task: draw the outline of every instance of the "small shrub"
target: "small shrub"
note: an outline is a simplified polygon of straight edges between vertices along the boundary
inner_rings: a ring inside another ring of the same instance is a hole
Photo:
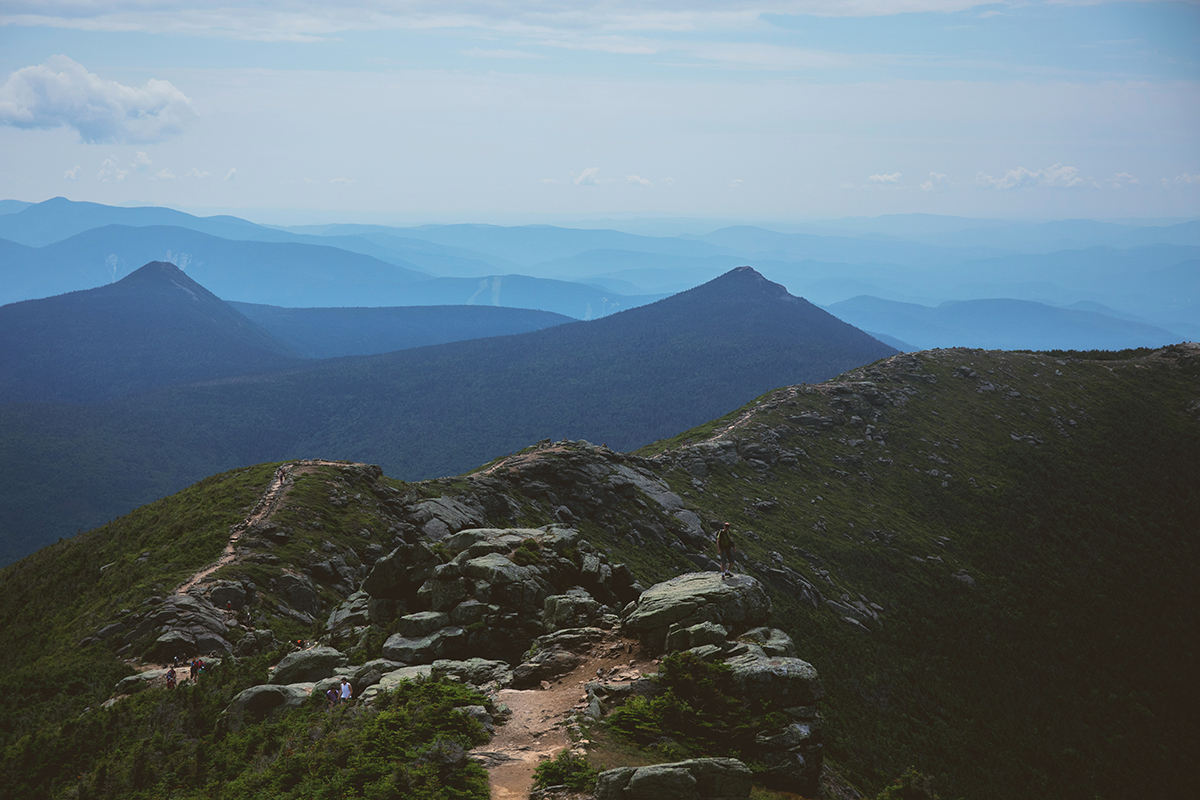
[[[543,558],[541,552],[541,544],[534,539],[530,538],[526,538],[517,548],[509,559],[520,566],[528,566],[543,563]]]
[[[599,774],[598,770],[590,765],[582,755],[562,750],[555,759],[543,762],[536,767],[534,775],[534,787],[539,788],[561,785],[567,786],[570,790],[578,792],[591,791]]]
[[[886,787],[876,796],[876,800],[938,800],[938,795],[932,790],[932,778],[919,773],[912,766]]]

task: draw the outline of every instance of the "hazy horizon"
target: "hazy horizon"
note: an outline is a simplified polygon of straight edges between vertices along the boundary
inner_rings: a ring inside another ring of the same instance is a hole
[[[772,224],[915,213],[1016,220],[1194,218],[1200,214],[1200,7],[1193,2],[977,3],[970,0],[913,0],[903,3],[802,0],[583,3],[433,4],[416,0],[383,6],[354,1],[331,11],[317,4],[268,2],[237,10],[218,2],[91,5],[13,2],[0,12],[0,196],[36,202],[56,196],[101,203],[162,205],[195,213],[230,213],[270,224],[471,222],[564,224],[590,220],[689,219]]]

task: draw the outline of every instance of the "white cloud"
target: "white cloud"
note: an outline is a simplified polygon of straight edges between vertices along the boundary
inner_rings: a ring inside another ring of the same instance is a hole
[[[153,176],[152,180],[166,180],[175,179],[176,177],[169,169],[165,168],[160,170]]]
[[[79,165],[77,165],[72,168],[64,172],[64,178],[69,180],[76,181],[78,180],[78,173],[83,168]]]
[[[744,180],[740,178],[736,179],[733,179],[729,185],[732,188],[740,187],[744,182]]]
[[[206,171],[202,171],[197,167],[193,167],[189,172],[185,173],[185,177],[191,177],[203,179],[209,177],[212,174]]]
[[[1109,184],[1114,188],[1120,188],[1133,185],[1139,185],[1141,181],[1127,172],[1115,173]]]
[[[1001,189],[1028,188],[1037,186],[1072,187],[1086,184],[1085,180],[1079,176],[1077,168],[1055,164],[1049,168],[1031,171],[1023,167],[1008,170],[1003,176],[997,178],[982,172],[977,173],[974,183],[978,186]]]
[[[228,181],[236,180],[237,176],[237,170],[235,166],[229,170],[223,180]]]
[[[546,57],[544,55],[517,50],[507,49],[483,49],[477,47],[467,50],[463,50],[459,53],[470,57],[485,58],[518,59],[541,59]]]
[[[158,141],[179,133],[198,117],[188,98],[167,81],[151,80],[139,89],[100,78],[66,56],[52,56],[44,65],[26,67],[12,73],[0,90],[0,123],[18,128],[43,130],[64,127],[74,128],[85,143],[142,143]]]
[[[1174,184],[1200,184],[1200,174],[1193,175],[1186,173],[1182,173],[1174,179]]]
[[[949,186],[949,181],[946,174],[934,172],[929,172],[930,178],[925,182],[919,185],[919,188],[924,191],[931,191],[938,187]]]
[[[572,171],[571,175],[575,185],[598,185],[601,181],[596,177],[599,171],[599,167],[590,167],[585,169],[577,176]]]
[[[98,180],[102,182],[119,182],[124,180],[128,176],[129,171],[119,167],[116,160],[116,156],[111,156],[102,163],[101,168],[97,175]]]
[[[138,151],[130,168],[134,172],[142,172],[147,170],[152,164],[151,160],[145,152]]]
[[[870,176],[868,180],[875,183],[897,183],[902,175],[899,171],[894,173],[886,174],[874,174]]]
[[[651,181],[636,175],[627,175],[626,180],[630,185],[643,186],[647,187],[652,185]]]
[[[597,36],[584,39],[549,39],[538,42],[543,46],[574,50],[601,52],[617,54],[634,55],[653,55],[659,53],[659,46],[639,40],[632,40],[625,37]]]
[[[339,184],[351,184],[355,182],[355,179],[352,179],[344,177],[339,177],[330,180],[330,183]]]

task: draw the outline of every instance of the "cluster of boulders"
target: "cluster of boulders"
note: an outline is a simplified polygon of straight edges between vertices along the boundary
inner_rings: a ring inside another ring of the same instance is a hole
[[[659,653],[688,651],[707,661],[720,661],[729,667],[736,695],[748,709],[767,708],[784,713],[786,720],[782,726],[759,728],[753,742],[742,743],[741,750],[753,753],[753,760],[766,767],[759,774],[765,781],[810,797],[815,795],[823,761],[822,720],[816,706],[824,695],[815,668],[795,656],[794,644],[785,632],[765,626],[771,614],[771,603],[761,583],[749,576],[724,577],[718,572],[690,573],[651,587],[622,611],[624,631],[635,633],[648,650]],[[631,694],[654,694],[654,681],[644,679],[633,685],[615,686],[598,681],[587,685],[589,714],[600,717]]]
[[[157,635],[143,655],[149,661],[166,661],[175,658],[190,658],[198,654],[233,653],[235,648],[229,639],[231,629],[239,625],[230,600],[221,595],[222,605],[230,604],[228,609],[219,608],[208,594],[197,592],[170,596],[147,598],[138,610],[123,610],[119,620],[103,627],[81,641],[80,646],[101,642],[113,646],[118,654],[125,654],[140,640],[153,633]],[[222,582],[212,590],[218,592],[229,582]]]
[[[329,614],[322,644],[288,654],[274,668],[269,683],[242,691],[227,707],[224,720],[231,728],[263,718],[277,709],[298,706],[347,679],[362,702],[404,680],[445,676],[489,690],[535,687],[571,671],[614,627],[635,635],[650,654],[684,651],[728,665],[736,692],[750,710],[768,705],[786,715],[787,723],[759,730],[754,740],[739,747],[765,768],[761,776],[781,787],[814,795],[822,763],[821,720],[816,708],[822,693],[815,669],[795,656],[793,642],[781,631],[766,626],[772,607],[763,585],[750,576],[723,577],[719,572],[689,573],[642,591],[625,565],[612,564],[574,529],[549,526],[535,529],[473,528],[432,541],[406,542],[376,561],[359,588]],[[200,595],[181,595],[156,601],[130,619],[136,624],[96,633],[133,640],[161,628],[152,650],[166,658],[195,650],[234,652],[226,634],[241,606],[249,602],[253,586],[212,584]],[[750,771],[731,759],[700,759],[689,763],[605,772],[597,789],[597,798],[686,797],[743,797]],[[588,683],[587,715],[600,718],[629,695],[656,691],[653,679]],[[354,665],[349,655],[381,628],[397,631],[382,645],[382,657]],[[253,653],[277,645],[271,631],[243,631],[236,650]],[[153,674],[119,685],[118,692],[136,691]],[[489,729],[494,723],[482,707],[472,712]],[[218,609],[213,601],[225,600],[228,609]]]
[[[395,626],[397,631],[383,644],[383,657],[408,664],[427,664],[439,659],[461,659],[470,656],[516,663],[534,638],[545,631],[544,613],[559,627],[584,624],[614,612],[641,592],[630,571],[624,564],[612,564],[574,529],[551,526],[537,529],[467,529],[434,543],[422,542],[403,545],[377,561],[359,591],[331,612],[326,626],[334,641],[353,641],[367,634],[370,625]]]
[[[346,677],[356,696],[367,701],[403,680],[446,676],[487,689],[499,689],[560,672],[535,662],[520,664],[523,656],[545,631],[576,631],[562,642],[532,648],[542,657],[599,637],[602,625],[610,628],[617,624],[616,610],[642,591],[625,565],[613,565],[574,529],[551,526],[535,529],[468,529],[433,542],[404,543],[376,562],[360,588],[328,615],[326,640],[344,648],[322,645],[289,654],[275,667],[269,685],[250,688],[233,700],[226,712],[231,725],[259,718],[279,707],[297,705]],[[354,666],[344,651],[358,647],[369,633],[384,625],[397,629],[382,645],[382,658]]]

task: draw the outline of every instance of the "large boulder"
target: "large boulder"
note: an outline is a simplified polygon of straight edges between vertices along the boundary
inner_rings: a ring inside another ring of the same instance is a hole
[[[362,584],[361,589],[373,598],[403,600],[413,598],[418,588],[432,576],[434,569],[443,562],[428,544],[420,542],[413,544],[403,544],[376,562]]]
[[[654,653],[666,648],[668,635],[673,625],[683,630],[704,623],[715,623],[724,627],[732,636],[765,623],[770,616],[771,604],[764,588],[756,579],[745,575],[725,577],[715,572],[686,574],[648,588],[624,613],[625,628],[637,633],[646,647]]]
[[[114,695],[122,695],[133,694],[147,688],[157,681],[165,681],[169,668],[162,668],[143,671],[123,678],[114,686]]]
[[[749,797],[752,783],[752,773],[741,761],[727,758],[703,758],[686,761],[640,767],[627,767],[604,771],[598,778],[594,795],[595,800],[738,800]]]
[[[537,687],[541,681],[554,679],[571,671],[583,661],[582,653],[604,638],[604,631],[597,628],[563,629],[534,639],[529,658],[513,670],[512,686],[519,689]]]
[[[465,562],[462,566],[463,576],[472,582],[476,599],[486,603],[492,603],[522,611],[541,612],[545,597],[553,593],[553,588],[530,568],[521,566],[500,553],[490,553]]]
[[[418,665],[416,666],[405,667],[383,674],[378,682],[363,689],[359,694],[359,698],[364,702],[372,700],[380,693],[393,689],[403,681],[411,681],[424,680],[430,677],[432,670],[431,665]]]
[[[730,667],[733,680],[739,694],[749,700],[770,703],[782,708],[813,705],[823,698],[823,690],[816,671],[810,664],[797,658],[773,657],[762,657],[751,653],[725,659],[725,663]]]
[[[290,684],[302,682],[313,682],[333,676],[336,671],[347,664],[347,657],[336,649],[324,646],[318,646],[310,649],[291,653],[284,657],[274,671],[269,682],[273,684]]]
[[[350,594],[345,601],[330,612],[326,625],[328,631],[337,631],[343,628],[363,626],[369,624],[368,604],[371,597],[366,593],[361,591]]]
[[[230,653],[234,648],[226,637],[229,629],[224,612],[218,610],[206,598],[185,594],[170,597],[148,615],[126,636],[127,641],[157,627],[160,633],[144,655],[147,660],[164,661],[177,657],[186,658],[213,653]]]
[[[285,572],[274,579],[274,586],[285,602],[288,607],[311,619],[321,611],[321,603],[311,579],[307,574]]]
[[[266,651],[276,646],[276,639],[274,633],[269,629],[256,629],[245,633],[235,646],[235,655],[242,656],[247,656]]]
[[[311,687],[302,685],[268,685],[253,686],[236,695],[224,711],[222,716],[226,725],[233,730],[240,728],[242,724],[260,721],[276,709],[298,707],[307,701]]]
[[[753,705],[772,708],[783,712],[789,721],[780,728],[761,728],[756,736],[753,748],[744,748],[760,766],[760,778],[765,784],[811,796],[816,795],[823,762],[822,721],[816,705],[824,695],[815,668],[798,658],[768,656],[760,652],[752,651],[725,659],[738,695]]]
[[[480,658],[472,658],[463,661],[447,660],[435,660],[432,665],[431,675],[435,678],[446,676],[453,677],[463,682],[477,686],[483,686],[493,682],[497,688],[507,688],[512,681],[513,673],[509,664],[503,661],[488,660]]]
[[[384,658],[409,664],[430,664],[436,659],[456,657],[462,655],[467,643],[467,632],[462,628],[453,626],[440,629],[426,636],[417,638],[407,637],[399,633],[389,637],[382,647],[382,654]]]
[[[550,596],[545,599],[543,607],[543,624],[547,633],[564,629],[588,626],[597,619],[603,607],[601,603],[593,598],[584,588],[574,587],[563,594]]]

